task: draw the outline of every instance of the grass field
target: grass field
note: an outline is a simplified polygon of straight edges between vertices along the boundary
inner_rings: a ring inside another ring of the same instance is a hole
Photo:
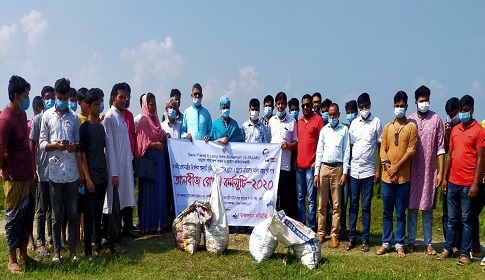
[[[229,249],[221,256],[213,256],[203,249],[191,256],[175,248],[172,233],[142,237],[138,239],[125,238],[128,253],[124,255],[104,255],[90,262],[83,259],[73,264],[65,259],[61,265],[52,266],[49,259],[42,259],[39,265],[27,267],[22,278],[33,279],[125,279],[485,279],[485,267],[480,266],[478,261],[467,267],[456,266],[457,259],[438,261],[424,254],[424,246],[418,246],[420,251],[399,259],[394,251],[384,256],[376,256],[375,252],[380,245],[380,240],[382,213],[382,201],[376,197],[373,199],[371,233],[371,253],[362,253],[359,246],[348,252],[344,252],[343,245],[336,249],[328,249],[328,242],[322,245],[322,258],[320,266],[314,270],[308,270],[284,245],[279,245],[276,254],[268,261],[259,264],[253,261],[248,251],[248,235],[231,235]],[[5,235],[0,235],[0,256],[0,279],[19,279],[7,271],[7,253],[5,244]],[[443,240],[441,222],[441,203],[439,203],[435,213],[434,234],[437,249],[441,250]],[[421,226],[418,230],[418,240],[422,240]],[[485,230],[481,230],[483,240]],[[34,253],[30,254],[40,260]],[[482,222],[485,217],[482,212]],[[81,250],[78,255],[83,256]]]

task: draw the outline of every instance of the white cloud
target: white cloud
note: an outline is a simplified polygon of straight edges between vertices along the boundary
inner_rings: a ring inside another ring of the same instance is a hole
[[[475,97],[475,96],[479,96],[484,94],[485,93],[485,89],[484,88],[479,81],[474,81],[471,86],[470,89],[470,94]]]
[[[165,83],[177,77],[182,71],[184,65],[184,61],[181,56],[174,51],[174,43],[172,37],[168,36],[161,43],[155,40],[151,40],[140,43],[137,47],[124,49],[121,54],[122,59],[133,64],[133,70],[134,74],[133,79],[134,86],[140,86],[147,81],[155,81],[158,83],[151,86],[152,89],[158,87],[163,83]]]
[[[27,39],[30,46],[34,46],[40,40],[47,29],[49,23],[43,17],[41,13],[33,9],[29,14],[23,16],[20,21],[22,27],[22,31],[27,34]]]
[[[13,23],[15,24],[0,26],[0,54],[2,54],[6,53],[13,38],[17,31],[17,24]]]
[[[417,88],[422,85],[424,85],[428,87],[431,91],[432,96],[442,97],[446,97],[447,90],[448,90],[447,86],[442,83],[436,79],[428,79],[424,76],[420,76],[416,78],[415,83],[415,87]],[[414,89],[412,92],[414,96]]]

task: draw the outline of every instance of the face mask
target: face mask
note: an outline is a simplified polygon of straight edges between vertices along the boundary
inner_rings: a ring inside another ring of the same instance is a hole
[[[20,107],[20,110],[24,111],[28,110],[28,109],[30,105],[30,100],[28,96],[26,99],[22,99],[22,102],[19,107]],[[20,98],[20,95],[19,96]]]
[[[459,115],[459,119],[462,123],[466,123],[470,120],[471,116],[470,112],[461,113],[460,111]]]
[[[104,111],[104,103],[100,103],[100,113]]]
[[[294,118],[296,120],[298,118],[299,112],[300,111],[296,110],[294,111],[290,111],[290,116]]]
[[[355,118],[356,120],[357,115],[356,113],[352,114],[347,114],[346,119],[350,124]]]
[[[77,102],[70,102],[69,100],[68,104],[69,108],[70,109],[75,112],[77,109],[77,104],[78,106]]]
[[[250,119],[254,121],[258,120],[259,116],[259,111],[250,111]]]
[[[175,119],[176,115],[176,110],[170,108],[167,110],[167,114],[170,119]]]
[[[429,109],[430,105],[430,102],[419,102],[417,106],[418,107],[418,111],[422,113],[426,113]]]
[[[264,107],[264,114],[266,115],[263,115],[267,118],[271,117],[273,114],[273,108],[269,106],[265,106],[267,107]]]
[[[396,117],[397,118],[401,118],[405,116],[405,112],[406,112],[405,108],[394,108],[394,113]]]
[[[324,112],[322,115],[323,120],[326,122],[328,122],[329,121],[328,112]]]
[[[367,119],[370,113],[370,109],[363,109],[365,110],[361,110],[360,113],[360,114],[363,119]]]
[[[221,116],[224,118],[228,118],[230,114],[230,109],[223,109],[221,112]]]
[[[68,101],[61,101],[57,99],[56,100],[56,106],[62,111],[66,110],[68,107]]]
[[[277,110],[276,114],[278,117],[282,117],[286,115],[286,111],[280,111],[282,112],[278,111]]]
[[[45,102],[45,110],[47,110],[51,108],[55,105],[55,100],[53,99],[47,99]]]
[[[460,121],[459,114],[456,114],[454,118],[451,119],[451,123],[455,125],[459,123],[460,123]]]
[[[329,119],[329,123],[331,127],[336,127],[336,124],[337,126],[339,120],[337,119],[339,118],[335,118],[333,119]]]
[[[193,98],[193,105],[197,107],[199,107],[201,104],[202,99]]]

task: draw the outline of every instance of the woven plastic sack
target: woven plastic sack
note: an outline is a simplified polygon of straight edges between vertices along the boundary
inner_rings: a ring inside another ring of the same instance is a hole
[[[278,245],[277,239],[273,236],[269,230],[269,226],[271,222],[271,219],[266,219],[256,226],[253,230],[250,236],[249,245],[249,250],[254,260],[255,260],[259,263],[260,262],[268,259],[272,256]]]
[[[195,201],[177,216],[173,223],[172,228],[174,235],[176,247],[191,254],[196,252],[200,243],[201,237],[201,231],[202,225],[208,222],[211,218],[211,208],[208,201]]]

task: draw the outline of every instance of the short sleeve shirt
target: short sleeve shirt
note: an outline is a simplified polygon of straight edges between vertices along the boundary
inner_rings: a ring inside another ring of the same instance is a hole
[[[104,127],[101,123],[95,124],[90,123],[89,121],[85,121],[80,128],[80,151],[86,154],[86,158],[88,165],[88,169],[90,177],[94,184],[100,184],[106,182],[107,178],[107,171],[106,158],[104,150],[105,146],[105,132]]]

